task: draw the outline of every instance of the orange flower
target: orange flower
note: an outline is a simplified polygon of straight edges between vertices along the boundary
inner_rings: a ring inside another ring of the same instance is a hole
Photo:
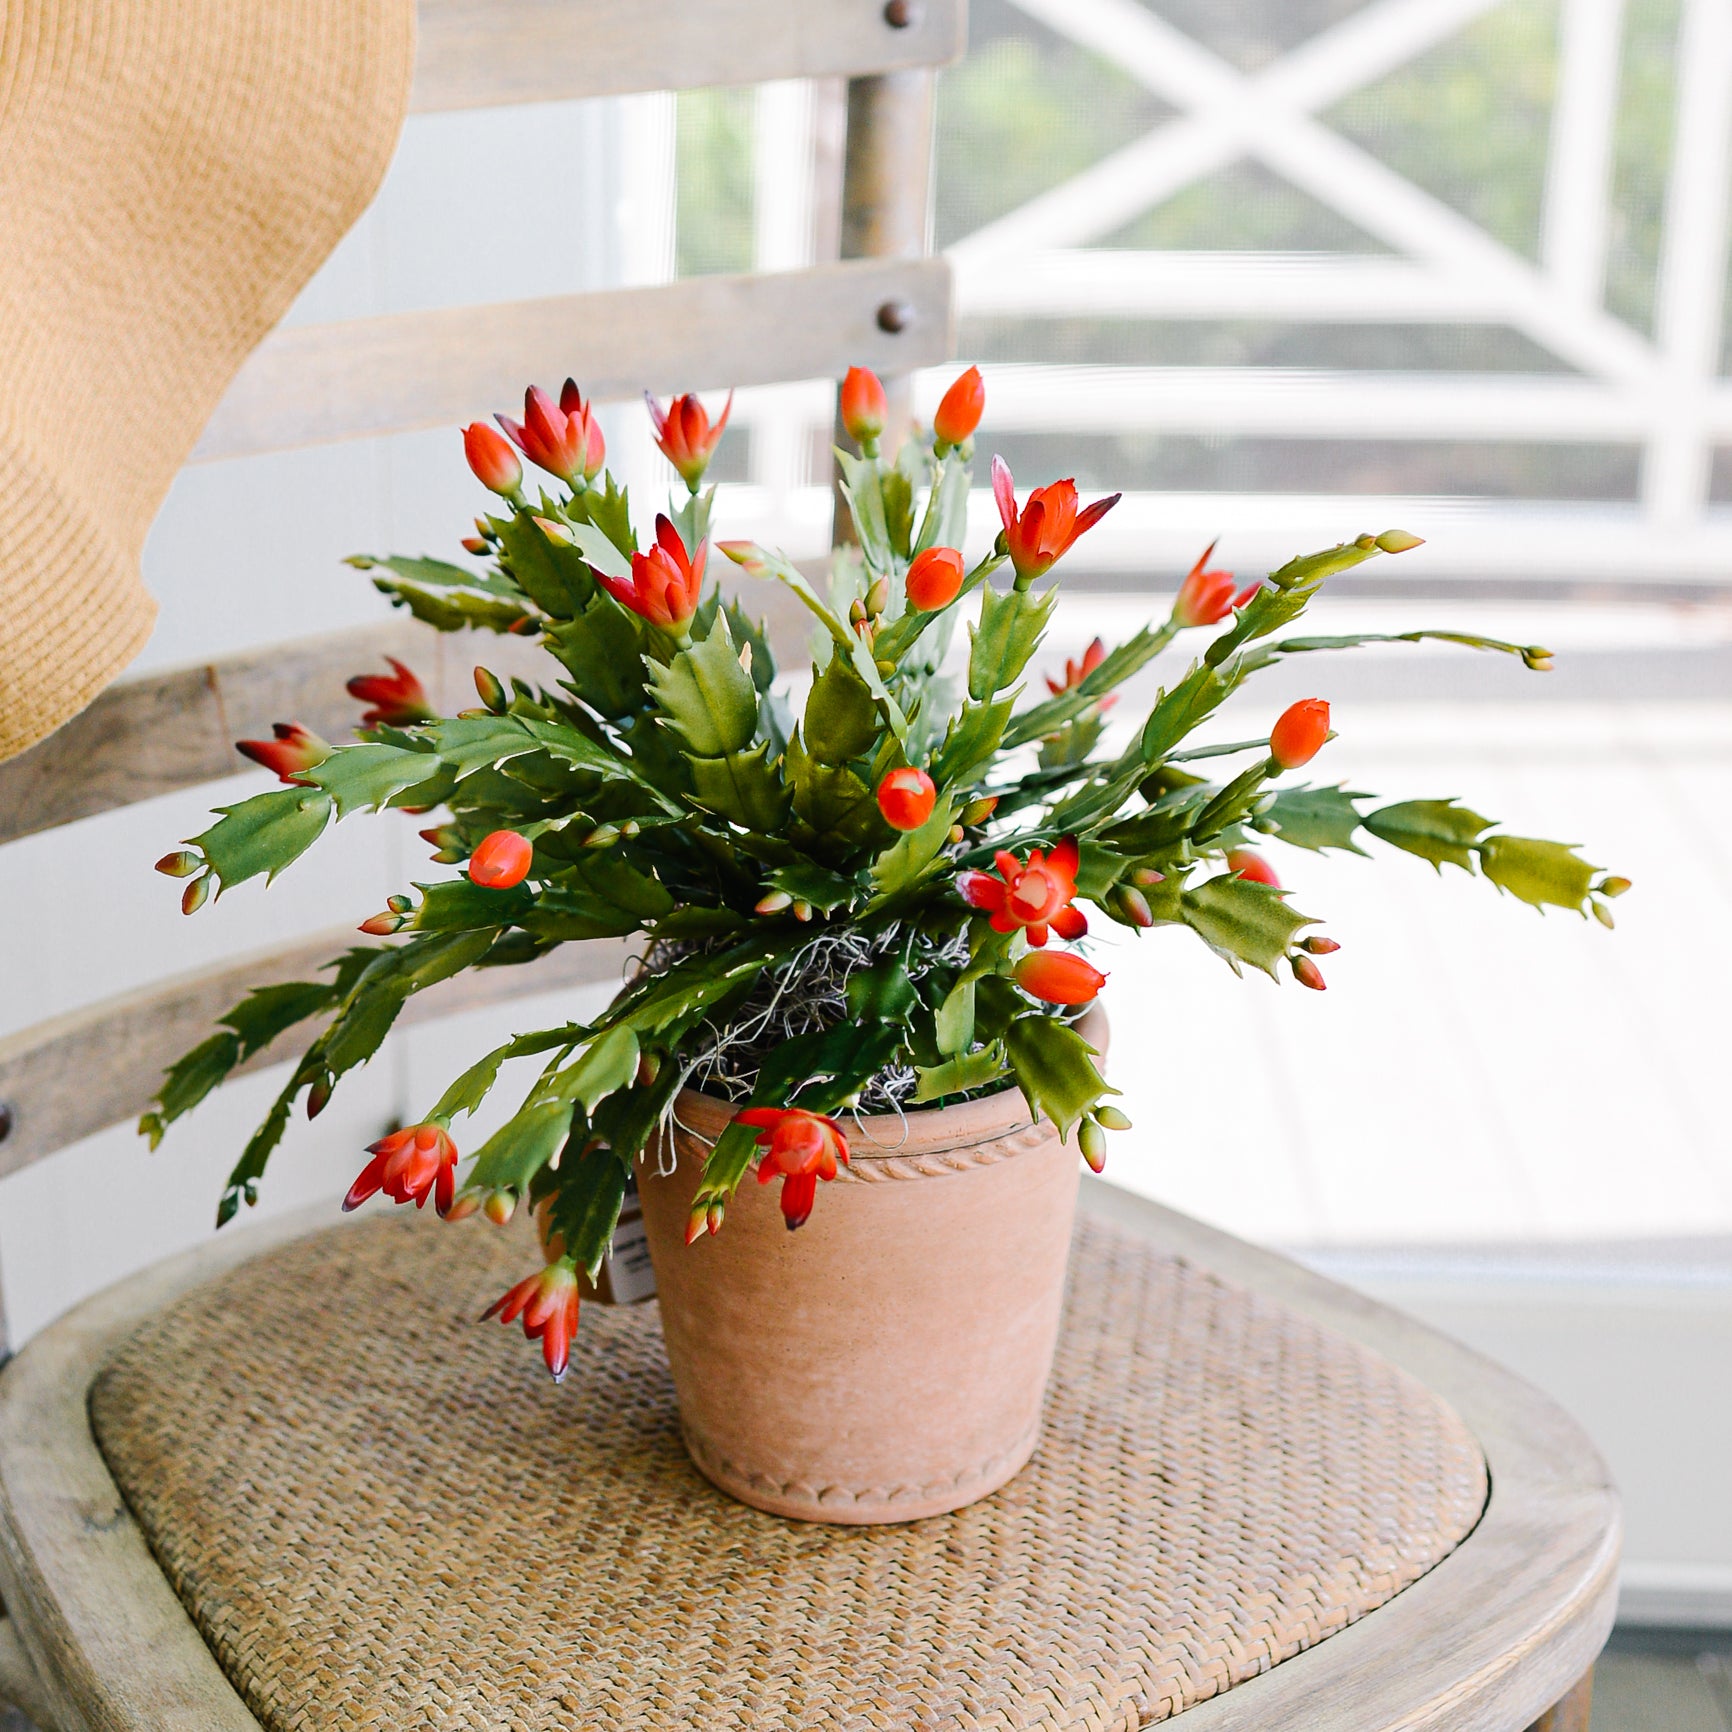
[[[664,513],[656,517],[656,543],[649,552],[632,554],[632,574],[629,580],[597,572],[600,583],[624,606],[659,627],[678,633],[686,629],[698,605],[708,545],[701,541],[695,552],[689,556],[676,528]]]
[[[515,452],[501,435],[481,421],[464,428],[463,437],[466,458],[474,474],[489,490],[508,498],[517,496],[522,480],[522,467]]]
[[[285,783],[305,785],[304,771],[322,763],[329,755],[331,749],[327,743],[298,723],[277,723],[272,725],[274,738],[269,741],[237,741],[237,749],[242,755],[271,770]]]
[[[1330,706],[1326,700],[1312,698],[1298,701],[1282,713],[1272,730],[1269,742],[1270,756],[1281,770],[1297,769],[1312,760],[1326,742],[1330,732]]]
[[[580,1289],[576,1267],[569,1258],[560,1257],[512,1287],[483,1313],[483,1321],[497,1315],[507,1326],[521,1315],[526,1338],[541,1341],[545,1364],[557,1383],[563,1379],[568,1367],[570,1346],[579,1325]]]
[[[784,1179],[779,1202],[788,1228],[797,1229],[811,1214],[818,1180],[834,1180],[840,1164],[848,1163],[848,1144],[835,1119],[801,1109],[756,1107],[738,1113],[737,1121],[758,1130],[757,1145],[765,1150],[758,1167],[758,1182],[767,1183],[779,1175]]]
[[[1064,677],[1061,682],[1047,675],[1046,682],[1051,693],[1057,696],[1080,685],[1084,679],[1102,664],[1106,654],[1103,640],[1097,636],[1088,646],[1080,660],[1066,659]],[[1118,694],[1109,694],[1098,699],[1095,707],[1097,711],[1104,712],[1116,703]]]
[[[726,427],[731,411],[733,396],[731,390],[720,417],[712,426],[705,407],[694,393],[675,396],[664,413],[652,395],[646,392],[645,397],[654,430],[655,443],[693,491],[697,488]]]
[[[939,445],[945,447],[960,446],[970,439],[977,429],[983,413],[985,397],[984,386],[978,367],[971,366],[954,381],[946,391],[933,417],[933,429]]]
[[[535,385],[526,390],[523,423],[518,423],[502,415],[495,418],[522,452],[541,468],[573,486],[580,476],[586,481],[599,472],[605,457],[605,440],[591,405],[585,402],[574,380],[567,378],[557,404],[548,392]]]
[[[1097,996],[1107,977],[1076,953],[1039,951],[1025,954],[1015,966],[1014,973],[1018,985],[1033,996],[1049,1003],[1068,1006],[1088,1003]]]
[[[1011,472],[1001,457],[995,456],[992,463],[992,485],[1004,530],[1007,549],[1019,580],[1026,582],[1044,574],[1085,533],[1119,501],[1118,493],[1100,500],[1078,513],[1075,480],[1063,479],[1031,491],[1026,505],[1018,509]]]
[[[845,430],[861,447],[875,441],[884,429],[888,413],[887,399],[881,380],[870,370],[856,366],[849,368],[840,389],[840,412]]]
[[[1226,571],[1205,569],[1217,543],[1212,542],[1195,563],[1180,586],[1173,609],[1173,620],[1183,628],[1219,623],[1230,612],[1245,605],[1256,593],[1261,585],[1253,583],[1235,595],[1232,574]]]
[[[1251,849],[1239,848],[1228,851],[1226,858],[1226,864],[1231,872],[1241,878],[1279,890],[1281,886],[1278,876],[1267,860],[1261,855]]]
[[[992,928],[1003,934],[1023,928],[1031,946],[1045,946],[1051,929],[1067,940],[1081,937],[1088,929],[1083,912],[1072,905],[1079,854],[1075,837],[1066,837],[1048,854],[1033,848],[1025,864],[1009,851],[1001,850],[994,855],[999,875],[971,870],[958,874],[957,889],[969,905],[990,913]]]
[[[964,578],[964,562],[960,551],[947,547],[930,547],[915,557],[906,573],[905,590],[909,604],[920,611],[935,611],[948,605],[959,594]]]
[[[403,1128],[370,1144],[367,1151],[373,1158],[354,1181],[341,1207],[349,1212],[380,1191],[394,1201],[423,1207],[429,1195],[434,1195],[438,1213],[445,1216],[452,1205],[458,1150],[445,1127],[435,1121]]]
[[[409,668],[395,658],[387,656],[387,660],[393,671],[391,675],[375,674],[354,676],[345,686],[351,696],[370,706],[362,716],[361,726],[406,726],[433,719],[435,713],[419,680]]]
[[[491,832],[474,850],[467,871],[472,882],[481,887],[507,889],[518,885],[527,877],[532,863],[533,847],[529,840],[516,831],[505,829]]]
[[[895,830],[906,832],[917,830],[931,817],[936,802],[936,788],[931,778],[923,769],[904,767],[890,771],[880,783],[876,797],[882,815]]]

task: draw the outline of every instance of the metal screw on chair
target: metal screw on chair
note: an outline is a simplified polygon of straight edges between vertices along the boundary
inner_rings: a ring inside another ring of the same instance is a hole
[[[919,22],[921,14],[920,8],[910,0],[887,0],[883,13],[884,19],[889,26],[896,29],[905,29]]]
[[[884,302],[877,310],[876,323],[881,330],[890,334],[900,334],[913,323],[916,314],[913,307],[907,300],[898,299]]]
[[[15,1125],[15,1114],[12,1106],[8,1101],[0,1100],[0,1142],[4,1142],[10,1135]]]

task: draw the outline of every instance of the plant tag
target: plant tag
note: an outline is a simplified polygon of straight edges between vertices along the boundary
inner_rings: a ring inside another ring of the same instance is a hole
[[[655,1296],[656,1281],[634,1175],[628,1181],[619,1217],[594,1288],[593,1297],[601,1303],[617,1305],[636,1304]]]

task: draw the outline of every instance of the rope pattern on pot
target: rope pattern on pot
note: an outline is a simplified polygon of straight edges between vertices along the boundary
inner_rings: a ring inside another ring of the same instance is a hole
[[[534,1256],[524,1231],[449,1227],[400,1211],[268,1252],[166,1308],[123,1346],[92,1389],[92,1423],[128,1505],[211,1649],[267,1732],[414,1727],[420,1732],[570,1732],[574,1728],[782,1732],[1068,1728],[1132,1732],[1249,1679],[1381,1606],[1446,1555],[1478,1520],[1487,1488],[1482,1458],[1456,1415],[1413,1379],[1342,1336],[1098,1223],[1081,1224],[1042,1438],[1027,1467],[997,1493],[954,1514],[893,1526],[851,1529],[779,1520],[729,1500],[701,1478],[683,1450],[655,1307],[586,1308],[567,1384],[555,1388],[509,1334],[474,1320]]]

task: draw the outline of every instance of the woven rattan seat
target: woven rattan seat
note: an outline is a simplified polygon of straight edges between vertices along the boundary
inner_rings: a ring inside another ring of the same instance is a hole
[[[654,1308],[586,1308],[572,1376],[555,1389],[512,1334],[474,1319],[532,1255],[521,1234],[395,1216],[302,1239],[235,1268],[144,1322],[95,1383],[91,1409],[100,1446],[164,1570],[224,1669],[264,1727],[289,1728],[1132,1728],[1158,1721],[1271,1667],[1380,1607],[1452,1550],[1477,1521],[1487,1492],[1483,1458],[1455,1413],[1406,1373],[1326,1327],[1095,1220],[1078,1227],[1067,1315],[1042,1443],[1030,1467],[999,1494],[958,1514],[880,1530],[786,1523],[729,1501],[698,1476],[684,1456]]]

